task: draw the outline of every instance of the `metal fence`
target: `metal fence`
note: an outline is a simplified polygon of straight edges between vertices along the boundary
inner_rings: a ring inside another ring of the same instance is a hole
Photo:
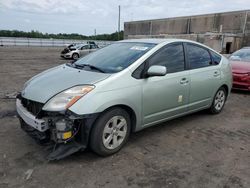
[[[59,47],[74,43],[88,43],[86,42],[90,40],[79,40],[61,39],[56,39],[50,38],[52,39],[36,38],[28,38],[10,37],[0,37],[0,45],[3,46],[31,46],[50,47]],[[111,44],[114,41],[102,41],[96,40],[95,43],[101,47]],[[91,41],[93,41],[92,39]]]

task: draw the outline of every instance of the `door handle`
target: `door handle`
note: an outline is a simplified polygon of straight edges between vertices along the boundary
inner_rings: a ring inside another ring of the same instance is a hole
[[[218,77],[220,75],[219,71],[215,71],[214,73],[214,77]]]
[[[187,84],[189,82],[187,78],[182,78],[180,82],[180,84]]]

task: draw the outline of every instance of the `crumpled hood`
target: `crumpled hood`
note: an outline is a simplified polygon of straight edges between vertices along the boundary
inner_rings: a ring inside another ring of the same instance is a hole
[[[50,99],[52,97],[62,91],[77,85],[92,84],[94,84],[100,81],[105,79],[111,75],[102,73],[88,71],[82,70],[67,66],[68,65],[61,65],[43,72],[35,76],[28,81],[25,85],[25,87],[21,94],[25,98],[42,103],[44,103]]]

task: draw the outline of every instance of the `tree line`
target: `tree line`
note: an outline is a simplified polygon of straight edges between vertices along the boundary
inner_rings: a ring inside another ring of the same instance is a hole
[[[122,40],[123,38],[123,31],[120,31],[118,36],[118,32],[116,32],[109,34],[103,34],[88,36],[83,35],[76,33],[66,34],[68,33],[62,33],[54,34],[44,33],[37,31],[31,30],[33,31],[28,32],[16,30],[0,30],[0,37],[17,37],[36,38],[44,38],[63,39],[70,39],[89,40],[107,40],[111,41]]]

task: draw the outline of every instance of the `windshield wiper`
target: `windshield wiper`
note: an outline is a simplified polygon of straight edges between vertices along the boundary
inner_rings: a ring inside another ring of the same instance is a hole
[[[105,71],[100,68],[93,65],[87,64],[74,64],[75,66],[80,68],[89,67],[91,69],[97,70],[98,71],[102,73],[105,73]]]

